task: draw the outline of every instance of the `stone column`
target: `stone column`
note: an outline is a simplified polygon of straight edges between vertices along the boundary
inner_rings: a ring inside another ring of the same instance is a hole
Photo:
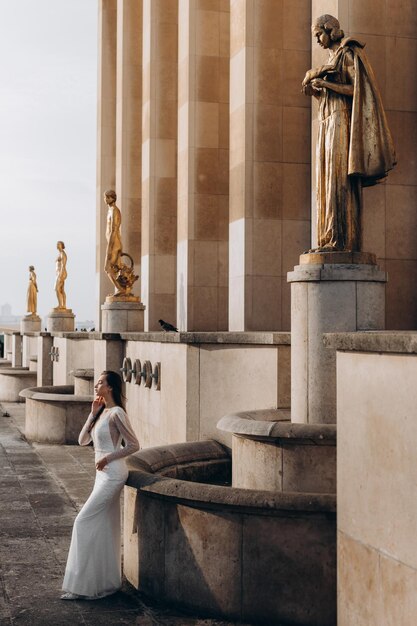
[[[176,256],[177,234],[177,138],[178,32],[178,4],[176,0],[166,0],[162,2],[143,0],[143,26],[145,34],[143,49],[143,116],[142,159],[142,266],[141,299],[145,306],[145,330],[161,330],[157,320],[161,318],[176,324]]]
[[[96,210],[96,269],[95,326],[98,331],[101,326],[100,306],[104,301],[106,296],[111,290],[111,285],[104,271],[104,258],[106,246],[105,234],[107,209],[103,199],[104,190],[115,188],[116,158],[116,43],[117,21],[117,0],[100,0],[98,18],[98,99],[97,122],[97,187]]]
[[[94,379],[96,382],[102,371],[109,370],[119,372],[123,364],[123,360],[124,342],[114,335],[104,335],[100,340],[94,340]]]
[[[310,1],[287,2],[268,0],[255,2],[231,0],[230,129],[230,201],[229,330],[282,330],[290,328],[290,296],[285,273],[292,268],[301,252],[310,246],[309,184],[310,166],[310,101],[301,92],[301,82],[306,69],[310,67],[311,31]]]
[[[122,213],[122,233],[123,251],[133,256],[135,273],[140,275],[141,247],[141,159],[142,137],[142,3],[137,0],[117,0],[117,14],[116,113],[116,190],[118,197],[118,204]]]
[[[22,335],[17,332],[13,332],[12,339],[12,367],[22,367]]]
[[[196,0],[179,0],[179,11],[178,174],[178,199],[177,324],[183,330],[227,330],[228,241],[228,212],[229,128],[229,1],[201,3]]]
[[[7,360],[11,361],[12,357],[12,333],[10,332],[5,332],[4,335],[4,356]]]
[[[51,351],[53,344],[53,337],[49,334],[41,333],[38,339],[38,350],[37,357],[38,355],[37,368],[37,386],[49,386],[53,384],[53,364],[51,356]]]
[[[325,347],[323,343],[323,333],[383,330],[385,326],[385,292],[386,274],[377,267],[374,254],[333,252],[329,254],[319,253],[301,255],[300,264],[287,274],[291,286],[291,421],[306,423],[336,423],[336,351]]]

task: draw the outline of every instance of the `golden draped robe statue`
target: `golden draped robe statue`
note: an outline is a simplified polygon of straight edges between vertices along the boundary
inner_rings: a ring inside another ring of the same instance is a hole
[[[33,315],[37,315],[37,296],[38,290],[37,283],[37,279],[34,266],[29,266],[29,283],[27,291],[27,312]]]
[[[320,46],[329,50],[329,64],[308,71],[303,82],[303,90],[306,95],[314,95],[318,100],[318,109],[319,126],[316,157],[317,179],[317,226],[318,250],[361,251],[361,227],[362,187],[373,185],[383,180],[396,163],[394,147],[374,74],[363,50],[364,44],[353,38],[345,38],[337,19],[329,15],[323,15],[317,19],[311,30]]]

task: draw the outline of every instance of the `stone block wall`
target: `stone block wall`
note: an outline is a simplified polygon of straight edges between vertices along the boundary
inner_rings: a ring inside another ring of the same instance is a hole
[[[356,344],[354,352],[337,352],[338,430],[338,568],[339,626],[350,626],[354,623],[368,626],[413,625],[417,614],[417,546],[415,539],[415,529],[417,524],[416,483],[416,455],[417,423],[416,418],[417,394],[415,382],[417,375],[417,355],[410,345],[410,338],[403,337],[403,353],[399,353],[401,341],[395,348],[397,353],[376,353],[371,349],[384,351],[383,345],[370,336],[362,349]]]

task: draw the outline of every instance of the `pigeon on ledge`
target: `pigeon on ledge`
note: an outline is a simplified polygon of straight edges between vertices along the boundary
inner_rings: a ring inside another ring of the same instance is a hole
[[[164,331],[169,332],[178,332],[178,330],[176,327],[169,323],[161,319],[158,319],[159,323]]]

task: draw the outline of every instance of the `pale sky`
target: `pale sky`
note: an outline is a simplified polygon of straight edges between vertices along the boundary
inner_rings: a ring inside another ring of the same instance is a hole
[[[34,265],[38,280],[38,313],[45,316],[57,303],[54,288],[55,275],[56,241],[64,240],[68,256],[68,277],[66,282],[67,306],[72,309],[78,320],[94,319],[95,241],[96,129],[97,74],[97,26],[98,0],[0,0],[2,31],[0,42],[1,76],[0,89],[0,304],[10,303],[14,315],[25,314],[29,265]]]

